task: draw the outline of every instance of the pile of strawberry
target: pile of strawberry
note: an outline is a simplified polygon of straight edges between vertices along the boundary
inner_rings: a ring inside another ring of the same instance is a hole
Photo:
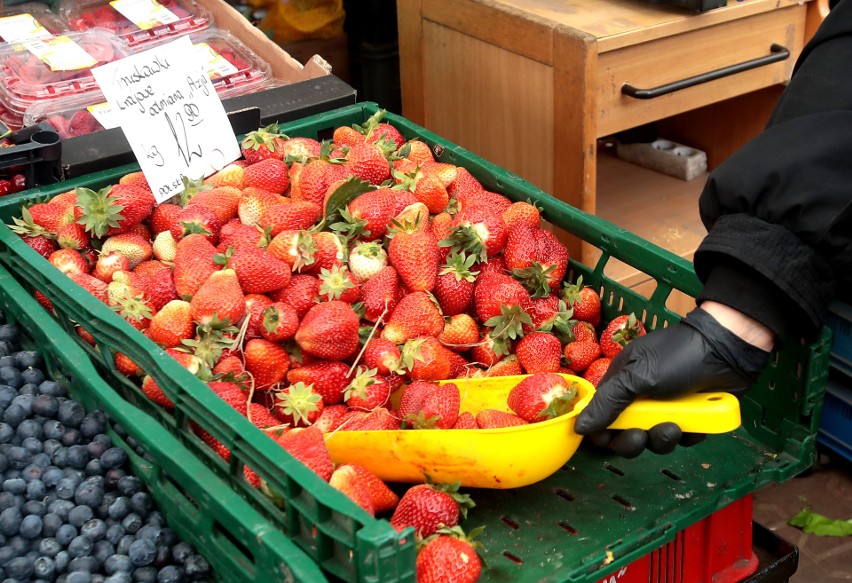
[[[563,372],[582,375],[595,384],[624,343],[646,331],[632,315],[616,318],[599,334],[601,300],[596,291],[578,283],[563,285],[569,253],[552,233],[542,228],[539,210],[531,202],[514,202],[483,187],[465,168],[438,162],[425,142],[405,139],[379,113],[362,126],[337,127],[331,142],[285,137],[273,126],[250,133],[242,142],[243,158],[202,181],[189,181],[179,198],[158,205],[142,173],[132,173],[98,192],[81,187],[25,209],[12,227],[26,242],[76,283],[110,306],[295,457],[373,514],[394,511],[391,523],[398,527],[413,526],[430,544],[459,534],[438,533],[438,528],[457,526],[459,506],[445,486],[414,486],[397,502],[397,495],[362,467],[332,465],[322,435],[331,431],[415,428],[487,428],[537,420],[554,395],[531,390],[518,410],[537,411],[530,420],[508,414],[458,415],[458,391],[432,381],[476,375],[489,376]],[[456,512],[425,524],[428,510],[408,512],[406,498],[424,490],[451,499]],[[116,369],[141,380],[143,392],[167,409],[174,406],[155,381],[123,354],[115,354]],[[198,434],[226,460],[231,456],[226,447],[199,427]],[[390,394],[407,384],[397,409],[390,408]],[[261,480],[248,468],[245,477],[256,486]],[[90,332],[78,327],[78,333],[92,342]],[[36,293],[49,310],[49,299]]]

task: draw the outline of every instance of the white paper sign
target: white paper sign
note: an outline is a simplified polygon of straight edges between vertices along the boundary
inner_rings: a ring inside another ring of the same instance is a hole
[[[176,40],[93,69],[93,74],[125,134],[159,203],[183,191],[182,177],[196,178],[210,175],[241,156],[240,148],[221,102],[187,35]]]

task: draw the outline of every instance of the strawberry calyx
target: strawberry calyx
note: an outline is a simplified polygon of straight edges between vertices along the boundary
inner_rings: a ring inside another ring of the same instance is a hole
[[[344,400],[349,401],[354,395],[365,400],[367,396],[366,391],[368,387],[378,382],[376,375],[379,369],[367,369],[363,367],[359,367],[355,377],[347,386],[344,390]]]
[[[531,298],[542,298],[547,297],[551,294],[550,283],[552,277],[551,275],[555,268],[555,264],[545,267],[540,263],[532,261],[530,267],[524,268],[517,268],[512,270],[512,276],[524,286],[531,294]]]
[[[447,494],[458,504],[461,517],[466,520],[468,510],[475,507],[476,505],[469,495],[460,493],[461,482],[448,483],[440,483],[434,482],[428,474],[424,473],[426,480],[426,485],[435,490]]]
[[[578,321],[572,319],[573,314],[573,310],[567,306],[566,302],[560,299],[558,302],[557,311],[549,319],[542,323],[536,331],[552,333],[558,337],[563,344],[574,340],[573,328]]]
[[[628,317],[623,326],[616,331],[612,333],[611,337],[612,341],[622,346],[626,346],[631,341],[640,336],[641,324],[637,319],[634,313],[631,313]]]
[[[372,115],[362,124],[353,124],[351,127],[356,131],[364,136],[368,136],[370,132],[377,128],[383,119],[387,112],[385,109],[380,109]]]
[[[235,249],[233,246],[229,245],[224,253],[218,253],[213,256],[213,260],[215,264],[223,266],[223,268],[228,268],[229,261],[235,253]]]
[[[296,247],[296,258],[293,265],[293,270],[299,272],[304,266],[312,265],[315,261],[315,257],[318,250],[316,242],[308,231],[300,231],[297,236]]]
[[[581,299],[580,291],[584,288],[582,275],[580,275],[575,283],[565,283],[561,292],[561,297],[570,305],[582,300]]]
[[[474,256],[479,262],[487,262],[487,251],[485,240],[487,233],[483,233],[480,225],[469,223],[464,223],[452,228],[450,234],[437,244],[441,247],[451,247],[451,252],[460,253],[468,253]]]
[[[523,325],[532,326],[532,318],[522,309],[520,305],[510,305],[504,304],[500,306],[501,314],[488,319],[483,325],[490,328],[489,336],[493,342],[492,350],[499,356],[509,354],[511,341],[522,338],[524,334]]]
[[[345,267],[338,265],[334,265],[331,269],[323,268],[321,269],[319,277],[321,284],[319,292],[321,296],[327,296],[329,300],[339,300],[345,292],[355,287],[349,278],[349,272]]]
[[[354,239],[370,236],[370,232],[366,227],[368,223],[367,219],[362,219],[352,216],[348,209],[342,208],[339,212],[341,220],[330,225],[330,229],[345,239],[347,243]]]
[[[321,396],[313,390],[313,385],[301,382],[297,382],[286,389],[275,393],[276,405],[286,415],[293,418],[294,425],[298,425],[303,421],[308,425],[308,414],[319,411],[317,403],[321,400]]]
[[[6,225],[15,233],[24,237],[37,237],[39,236],[54,240],[57,236],[40,225],[35,224],[31,214],[26,206],[21,206],[21,212],[22,218],[13,217],[13,225]]]
[[[204,326],[198,326],[196,330],[198,336],[194,339],[186,339],[182,340],[182,346],[176,348],[178,351],[192,354],[200,359],[204,366],[211,370],[220,359],[225,349],[230,348],[232,340],[225,336],[226,333],[236,333],[235,327],[228,327],[217,329]]]
[[[194,196],[200,192],[212,189],[212,185],[205,185],[203,182],[204,178],[203,176],[196,179],[191,179],[185,176],[182,176],[182,181],[184,188],[179,195],[180,199],[180,206],[184,207],[187,206]]]
[[[556,386],[547,393],[541,396],[548,403],[547,407],[539,413],[538,420],[546,420],[555,418],[573,411],[575,401],[577,396],[577,388],[576,383],[572,383],[567,390],[561,385]]]
[[[470,271],[477,259],[475,255],[467,255],[463,252],[457,252],[451,254],[447,259],[447,263],[442,268],[439,274],[444,275],[452,274],[458,282],[464,280],[471,283],[475,281],[477,275],[479,275],[479,271]]]
[[[289,138],[280,131],[278,124],[270,124],[269,126],[247,133],[241,144],[242,148],[247,149],[257,150],[265,146],[270,152],[274,152],[276,148],[276,138],[285,139]]]
[[[440,415],[426,416],[423,411],[419,411],[416,413],[408,413],[403,419],[401,425],[402,429],[410,429],[427,430],[438,429],[437,423],[440,419]]]
[[[416,362],[425,362],[425,357],[423,356],[421,351],[425,338],[414,338],[406,341],[401,352],[400,361],[400,368],[406,372],[409,372],[413,369]]]
[[[77,196],[77,204],[82,210],[82,214],[77,222],[83,225],[88,232],[99,238],[104,236],[110,228],[117,228],[124,217],[121,212],[125,207],[117,202],[117,198],[110,195],[112,185],[96,191],[83,187],[77,187],[75,191]]]
[[[466,542],[479,554],[479,551],[484,551],[485,547],[480,541],[476,540],[485,530],[485,526],[481,526],[471,529],[467,534],[460,525],[452,527],[443,526],[437,530],[435,534],[417,541],[417,551],[421,550],[428,543],[442,536],[454,538]],[[480,562],[485,563],[480,555]]]
[[[149,320],[154,316],[149,305],[145,302],[144,295],[140,294],[134,296],[124,295],[114,298],[115,304],[110,307],[125,319],[135,321],[140,323]]]

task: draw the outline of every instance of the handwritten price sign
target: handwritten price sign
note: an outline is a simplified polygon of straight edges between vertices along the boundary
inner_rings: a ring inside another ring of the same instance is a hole
[[[182,38],[93,69],[93,74],[125,134],[157,200],[162,203],[184,189],[182,177],[196,178],[212,174],[240,156],[240,148],[221,102],[188,37]]]

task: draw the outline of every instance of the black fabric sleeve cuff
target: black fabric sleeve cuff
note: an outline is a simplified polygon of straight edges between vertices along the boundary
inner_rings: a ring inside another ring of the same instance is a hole
[[[696,252],[694,259],[696,273],[705,286],[697,302],[712,300],[729,306],[766,325],[781,339],[800,338],[813,339],[824,322],[828,306],[834,294],[834,278],[828,263],[809,246],[784,227],[766,222],[746,214],[734,214],[720,217]]]

